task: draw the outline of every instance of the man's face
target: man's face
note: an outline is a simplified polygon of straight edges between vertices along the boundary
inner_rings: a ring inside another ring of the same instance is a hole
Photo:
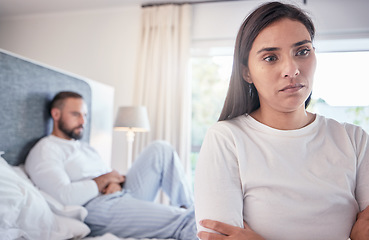
[[[69,98],[64,101],[64,105],[60,111],[60,115],[56,122],[58,130],[64,135],[64,138],[69,139],[75,139],[77,140],[82,138],[83,134],[84,127],[87,114],[87,109],[86,105],[82,99],[76,98]]]

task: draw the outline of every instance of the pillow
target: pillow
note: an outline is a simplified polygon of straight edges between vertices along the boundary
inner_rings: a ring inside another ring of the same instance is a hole
[[[49,194],[39,189],[38,189],[48,204],[52,211],[54,213],[60,216],[62,216],[76,219],[83,222],[87,215],[88,214],[87,209],[82,206],[76,205],[69,205],[65,206],[63,205]],[[24,165],[21,165],[17,166],[12,166],[13,170],[21,177],[30,183],[34,185],[30,179],[29,178],[25,171]]]
[[[2,238],[3,239],[9,239],[7,240],[14,239],[23,239],[27,237],[27,235],[23,230],[19,229],[2,229],[2,227],[0,227],[0,235]]]
[[[57,224],[58,225],[61,232],[71,232],[74,238],[72,239],[80,239],[86,236],[90,233],[90,229],[87,225],[80,221],[72,218],[55,215],[56,216]]]
[[[72,218],[81,222],[83,222],[86,217],[88,213],[87,209],[81,206],[77,205],[68,205],[64,206],[58,201],[54,198],[45,192],[41,190],[39,190],[42,195],[49,205],[53,213],[57,215],[69,218]]]
[[[64,218],[56,216],[51,210],[43,197],[37,189],[28,181],[18,176],[2,157],[0,152],[0,220],[0,230],[1,236],[9,236],[10,239],[20,238],[31,239],[67,239],[72,238],[75,236],[86,236],[89,232],[89,228],[86,234],[85,224],[76,220],[70,219],[67,220],[69,224],[77,227],[79,232],[72,232],[77,230],[75,229],[69,229]],[[77,222],[84,225],[77,226]]]

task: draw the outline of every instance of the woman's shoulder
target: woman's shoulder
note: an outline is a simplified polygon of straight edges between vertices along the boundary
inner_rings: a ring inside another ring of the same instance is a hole
[[[209,129],[210,130],[220,131],[221,130],[225,131],[226,130],[231,130],[239,128],[244,127],[245,122],[247,118],[247,115],[242,115],[231,119],[219,121],[212,125]]]
[[[361,126],[351,123],[337,120],[332,118],[317,114],[317,117],[320,124],[321,125],[331,126],[333,128],[344,128],[351,131],[353,130],[356,131],[365,131]]]
[[[346,122],[342,122],[332,118],[327,117],[320,115],[316,115],[319,119],[319,123],[320,127],[324,127],[328,129],[329,131],[330,132],[336,134],[334,135],[339,135],[340,132],[347,134],[350,138],[355,139],[369,138],[368,133],[360,126],[352,123]]]
[[[242,136],[246,128],[248,128],[247,125],[246,115],[242,115],[232,119],[219,121],[215,123],[211,126],[209,128],[207,131],[206,136],[207,138],[222,139],[229,139],[227,140],[233,139],[238,136]]]

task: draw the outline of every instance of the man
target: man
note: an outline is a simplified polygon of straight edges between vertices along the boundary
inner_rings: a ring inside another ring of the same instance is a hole
[[[54,123],[52,134],[41,139],[32,149],[27,157],[25,165],[26,170],[33,182],[42,190],[48,193],[65,205],[80,205],[85,207],[89,212],[84,222],[91,228],[91,236],[102,235],[109,232],[121,237],[150,238],[172,238],[188,240],[196,239],[196,227],[193,208],[193,196],[189,185],[186,181],[178,156],[171,146],[164,142],[159,141],[152,144],[144,150],[134,163],[126,176],[122,176],[116,171],[109,169],[100,158],[96,151],[86,143],[79,141],[83,134],[87,112],[87,108],[81,95],[73,92],[61,92],[54,97],[51,103],[50,112]],[[168,195],[171,201],[171,206],[158,204],[153,202],[160,187]]]

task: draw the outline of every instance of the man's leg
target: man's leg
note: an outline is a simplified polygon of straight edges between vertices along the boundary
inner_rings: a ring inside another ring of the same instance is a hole
[[[143,200],[152,201],[154,200],[160,187],[168,195],[173,206],[181,206],[190,207],[193,203],[193,193],[177,154],[169,144],[163,141],[156,141],[144,149],[144,150],[134,162],[131,168],[127,174],[124,189],[129,190],[133,197]]]
[[[181,240],[192,240],[196,239],[196,225],[193,206],[189,209],[182,209],[177,207],[164,205],[142,200],[135,199],[123,189],[123,192],[100,196],[92,200],[85,205],[88,211],[88,215],[85,220],[91,230],[91,236],[95,236],[102,235],[108,232],[120,237],[147,238],[173,238]]]

